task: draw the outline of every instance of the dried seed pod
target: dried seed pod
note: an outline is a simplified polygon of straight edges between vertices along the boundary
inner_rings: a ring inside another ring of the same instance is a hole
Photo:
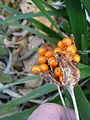
[[[80,73],[76,67],[71,66],[71,64],[69,63],[64,55],[60,53],[56,53],[55,56],[61,67],[61,68],[63,75],[63,83],[64,85],[68,85],[72,86],[76,85],[80,78]],[[66,60],[65,61],[65,59],[66,59]]]

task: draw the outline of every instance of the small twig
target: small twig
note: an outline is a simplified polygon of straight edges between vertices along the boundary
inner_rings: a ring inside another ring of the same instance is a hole
[[[74,36],[75,35],[71,34],[70,37],[72,41],[72,42],[75,46]]]
[[[66,86],[67,89],[71,96],[73,103],[75,111],[76,116],[76,120],[80,120],[79,117],[78,109],[77,106],[75,96],[73,86]]]
[[[9,61],[5,70],[4,73],[8,73],[10,70],[12,62],[12,54],[9,48],[7,48],[9,52]]]
[[[13,32],[13,35],[16,36],[21,36],[25,37],[28,33],[29,32],[25,30],[22,32]]]
[[[66,115],[68,120],[70,120],[69,114],[68,114],[66,106],[61,92],[59,85],[57,85],[57,88],[62,102]]]
[[[85,51],[78,50],[77,52],[83,55],[88,54],[90,53],[90,50],[83,50]]]
[[[3,93],[6,93],[11,96],[15,98],[21,97],[22,96],[9,89],[5,90],[3,90]],[[3,87],[5,86],[1,83],[0,84],[0,88]]]
[[[5,68],[1,66],[0,65],[0,69],[4,70]]]
[[[81,87],[85,84],[90,80],[90,78],[87,79],[83,82],[80,84],[80,88]]]
[[[49,47],[47,45],[43,40],[42,42],[43,46],[45,46],[47,50],[51,50],[51,51],[53,50]]]

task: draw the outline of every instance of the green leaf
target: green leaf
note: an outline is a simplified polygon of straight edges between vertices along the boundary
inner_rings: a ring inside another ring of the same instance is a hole
[[[41,30],[50,36],[54,38],[59,39],[61,38],[58,33],[57,33],[45,25],[38,21],[32,18],[30,18],[29,21],[33,23],[36,29],[37,28]]]
[[[86,68],[85,68],[80,71],[80,79],[84,79],[90,76],[90,66]]]
[[[8,55],[8,52],[6,48],[4,47],[2,47],[1,43],[2,45],[2,39],[3,39],[1,35],[0,36],[0,57],[4,57]]]
[[[0,21],[0,24],[4,24],[8,22],[13,21],[19,20],[26,19],[30,18],[43,16],[44,15],[40,12],[36,13],[31,12],[29,13],[23,13],[25,14],[21,13],[18,15],[18,14],[15,16],[8,18],[4,19],[6,20]],[[64,10],[57,10],[55,11],[49,11],[47,12],[51,15],[58,16],[59,15],[66,16],[66,11]],[[13,10],[12,12],[14,13]]]
[[[90,120],[90,113],[89,115],[90,111],[90,105],[82,90],[78,84],[74,89],[75,93],[75,96],[77,104],[78,110],[79,110],[80,120]],[[70,104],[72,109],[73,106],[71,105],[73,105],[71,97],[69,93],[67,92],[69,91],[65,91],[65,95],[68,99],[71,104]],[[84,108],[85,108],[85,109],[84,110]]]
[[[38,17],[43,15],[39,12],[40,13],[36,13],[30,12],[31,13],[26,13],[22,14],[22,13],[17,15],[13,17],[8,18],[2,21],[0,21],[0,24],[4,24],[8,22],[13,21],[24,19],[35,17],[39,16]]]
[[[80,42],[81,44],[81,35],[83,34],[85,37],[86,43],[87,41],[87,24],[86,19],[85,12],[83,8],[81,6],[80,0],[65,0],[67,13],[68,13],[69,20],[71,25],[72,33],[74,34],[75,38],[75,42],[77,46],[78,49],[82,48],[81,47]]]
[[[1,90],[5,90],[7,88],[14,86],[14,85],[22,84],[23,83],[29,82],[30,80],[33,80],[39,77],[39,76],[31,74],[18,80],[15,80],[15,82],[3,86],[3,87],[0,87],[0,92]],[[10,80],[10,77],[9,78],[5,76],[5,74],[2,77],[0,73],[1,78],[0,78],[2,81],[5,81],[7,79],[8,80],[9,79]],[[7,78],[5,79],[5,78]],[[2,78],[2,79],[1,79]]]
[[[83,4],[85,8],[86,8],[90,15],[90,0],[80,0]]]
[[[53,10],[57,10],[47,2],[46,2],[42,0],[40,0],[45,6]]]
[[[90,94],[90,87],[87,87],[87,88],[83,90],[84,94]]]
[[[18,117],[19,119],[20,120],[27,120],[28,118],[31,114],[37,107],[38,106],[35,106],[31,108],[23,111],[24,112],[19,112],[13,115],[2,118],[0,120],[17,120]]]
[[[70,36],[71,32],[71,29],[69,23],[66,19],[63,18],[61,21],[59,27],[60,25],[60,29],[61,27],[65,32],[67,34]]]
[[[85,38],[83,34],[82,33],[81,40],[81,47],[82,51],[87,50],[87,46]],[[87,64],[88,64],[88,54],[82,54],[82,63]]]
[[[46,84],[35,89],[31,91],[26,95],[22,97],[18,98],[14,100],[12,100],[9,102],[1,106],[0,107],[0,114],[2,114],[6,112],[4,111],[9,111],[7,110],[17,106],[18,105],[19,105],[28,101],[36,98],[44,95],[54,91],[58,89],[57,88],[56,86],[49,83],[47,84]]]
[[[0,7],[6,10],[10,13],[16,14],[20,14],[22,12],[20,12],[15,9],[5,5],[2,4],[4,3],[0,3]]]
[[[0,72],[0,82],[5,83],[11,82],[13,80],[11,76],[2,72],[1,70]]]
[[[79,69],[81,69],[85,68],[89,67],[89,66],[82,63],[79,63],[79,67],[78,65]]]
[[[40,10],[45,16],[52,24],[58,31],[61,37],[64,38],[64,36],[62,32],[60,30],[57,25],[54,21],[49,14],[42,5],[40,1],[41,0],[32,0],[34,3]]]
[[[40,33],[40,32],[35,30],[31,27],[26,26],[21,24],[9,23],[3,25],[9,26],[8,25],[14,26],[18,28],[21,28],[30,32],[48,41],[54,44],[58,43],[56,42],[58,41],[56,41],[51,38],[47,36],[42,33]]]
[[[83,92],[79,86],[78,86],[76,87],[75,88],[75,94],[78,108],[80,116],[81,119],[79,120],[90,120],[90,105]]]

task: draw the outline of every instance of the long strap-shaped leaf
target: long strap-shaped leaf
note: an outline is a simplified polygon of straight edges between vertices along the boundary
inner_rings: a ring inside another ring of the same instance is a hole
[[[90,120],[90,105],[82,90],[79,86],[79,84],[76,88],[75,86],[74,92],[75,90],[75,95],[76,99],[79,112],[80,118],[80,120]]]
[[[6,10],[10,13],[16,14],[20,14],[21,12],[15,9],[5,5],[2,3],[0,3],[0,7]]]
[[[40,0],[32,0],[34,3],[40,10],[45,16],[53,25],[58,31],[61,37],[64,38],[64,36],[60,29],[58,28],[57,24],[56,24],[48,13],[43,6]]]
[[[12,100],[9,102],[5,104],[0,106],[0,114],[4,113],[10,109],[12,109],[12,108],[17,106],[18,105],[19,105],[28,101],[36,98],[44,95],[54,91],[58,89],[57,88],[56,86],[49,83],[47,84],[46,84],[37,88],[33,90],[28,92],[28,94],[22,97]]]
[[[80,0],[88,11],[90,15],[90,0]]]
[[[37,28],[44,32],[53,38],[58,39],[60,39],[60,35],[53,30],[48,27],[37,20],[36,20],[32,18],[30,18],[29,21],[33,23],[31,24],[34,24],[35,28]]]
[[[69,18],[72,30],[73,33],[75,37],[75,42],[79,50],[81,46],[81,43],[80,45],[81,42],[81,35],[83,34],[85,37],[86,43],[87,41],[87,26],[85,12],[81,5],[81,4],[80,0],[65,0],[67,13],[68,13]]]
[[[81,47],[82,51],[87,50],[87,46],[84,35],[82,35],[81,38],[82,42],[81,40]],[[88,54],[84,54],[86,55],[82,55],[82,63],[88,64]]]

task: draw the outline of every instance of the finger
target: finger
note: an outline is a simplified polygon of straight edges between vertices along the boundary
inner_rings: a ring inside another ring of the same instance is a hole
[[[63,107],[54,103],[45,103],[47,104],[39,105],[41,106],[37,108],[32,114],[29,118],[28,120],[67,120],[65,112]],[[73,110],[69,109],[67,109],[69,113],[71,120],[77,120],[75,118],[75,114]]]

